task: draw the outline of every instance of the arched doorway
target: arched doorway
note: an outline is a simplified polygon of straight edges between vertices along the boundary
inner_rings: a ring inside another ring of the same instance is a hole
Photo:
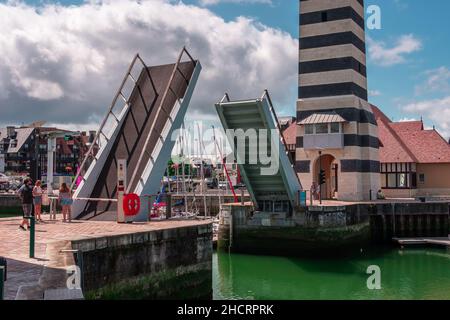
[[[322,185],[322,199],[335,199],[339,188],[338,181],[338,173],[339,169],[337,159],[331,155],[327,154],[323,154],[315,160],[313,179],[318,185],[319,181],[319,176],[320,168],[325,171],[325,184]]]

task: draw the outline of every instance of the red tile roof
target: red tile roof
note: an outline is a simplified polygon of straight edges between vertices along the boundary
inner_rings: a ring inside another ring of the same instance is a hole
[[[290,126],[283,131],[283,135],[285,139],[287,145],[292,145],[296,144],[297,128],[297,123],[295,120]]]
[[[397,131],[408,131],[415,132],[423,130],[423,122],[421,121],[406,121],[404,122],[391,122],[391,126]]]
[[[435,129],[431,130],[424,130],[423,121],[393,122],[376,106],[371,106],[377,121],[379,132],[379,138],[381,143],[380,152],[380,161],[385,163],[402,162],[431,163],[450,163],[450,145]]]

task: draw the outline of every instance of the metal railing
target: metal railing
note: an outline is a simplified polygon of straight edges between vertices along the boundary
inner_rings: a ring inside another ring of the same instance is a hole
[[[139,54],[136,54],[131,63],[126,73],[118,90],[115,95],[106,115],[103,120],[88,151],[85,156],[80,167],[80,169],[70,187],[71,192],[80,176],[85,180],[85,176],[84,175],[87,171],[92,163],[89,163],[88,167],[85,168],[91,158],[95,161],[97,160],[94,150],[95,148],[100,146],[100,139],[102,135],[108,142],[110,138],[103,131],[108,121],[112,116],[116,124],[114,131],[120,123],[119,115],[115,114],[113,111],[116,106],[119,97],[125,102],[119,113],[123,113],[124,109],[129,105],[129,100],[136,88],[140,91],[138,80],[131,74],[137,61],[141,63],[150,80],[153,89],[155,93],[155,100],[158,96],[155,85],[147,66]],[[125,95],[124,88],[130,78],[134,84],[133,88],[127,98]]]
[[[295,163],[295,162],[290,153],[288,149],[288,146],[282,130],[281,129],[279,121],[271,98],[269,93],[267,89],[265,89],[261,98],[262,101],[266,97],[269,104],[269,106],[270,110],[274,119],[275,125],[279,133],[280,137],[281,140],[285,150],[286,155],[287,155],[293,169],[294,169]],[[297,179],[299,183],[300,186],[301,184],[297,174],[296,175]]]
[[[173,89],[172,86],[173,81],[177,72],[184,78],[188,85],[191,79],[187,79],[179,67],[184,54],[186,54],[195,67],[197,65],[197,61],[195,61],[185,47],[183,47],[174,66],[172,73],[159,105],[160,106],[157,110],[156,114],[152,120],[150,132],[156,131],[159,136],[160,140],[163,140],[162,132],[155,129],[155,125],[161,111],[162,111],[168,116],[169,120],[172,120],[169,112],[164,109],[163,107],[166,101],[169,91],[175,96],[177,102],[181,105],[181,99]],[[143,148],[139,156],[138,161],[134,169],[126,191],[130,193],[132,188],[136,185],[135,182],[139,168],[140,168],[145,154],[151,159],[153,159],[152,154],[148,150],[151,134],[149,134],[146,138]],[[139,178],[142,180],[142,177]]]

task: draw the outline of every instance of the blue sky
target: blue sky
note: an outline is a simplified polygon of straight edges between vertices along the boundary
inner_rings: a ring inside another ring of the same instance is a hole
[[[366,9],[369,5],[377,5],[381,8],[382,18],[382,30],[367,30],[367,35],[375,41],[384,41],[387,48],[392,48],[401,35],[413,35],[421,44],[421,49],[405,55],[405,61],[394,65],[384,66],[368,58],[368,74],[369,88],[374,94],[370,97],[370,101],[379,106],[391,117],[395,120],[418,118],[422,116],[419,112],[405,113],[400,107],[421,100],[437,99],[447,92],[417,92],[417,87],[423,85],[429,71],[443,67],[450,69],[450,21],[448,17],[450,13],[450,1],[434,0],[365,0]],[[299,34],[298,25],[298,0],[273,0],[272,5],[262,4],[246,4],[224,3],[208,7],[213,11],[226,19],[231,20],[241,15],[256,17],[262,23],[287,31],[294,37],[298,38]],[[425,119],[428,126],[435,124],[431,119]],[[196,0],[190,0],[185,2],[196,4]]]
[[[450,63],[448,58],[450,51],[450,1],[436,0],[365,0],[366,6],[377,5],[381,8],[382,18],[382,30],[367,30],[368,54],[368,74],[370,101],[378,106],[389,116],[395,120],[418,119],[423,115],[426,126],[436,125],[444,136],[450,136]],[[183,2],[206,8],[227,22],[232,21],[241,16],[249,17],[267,26],[287,32],[294,38],[298,40],[298,0],[187,0]],[[293,96],[283,102],[281,108],[283,114],[295,114],[295,90],[292,89],[276,94]],[[84,1],[68,0],[61,0],[57,2],[65,5],[82,3]],[[25,1],[30,4],[48,3],[53,1]]]

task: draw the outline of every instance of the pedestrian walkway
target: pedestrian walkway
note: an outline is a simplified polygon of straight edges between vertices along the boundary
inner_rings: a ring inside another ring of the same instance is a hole
[[[64,223],[60,221],[48,221],[36,225],[36,237],[35,258],[29,258],[29,231],[23,231],[18,228],[21,218],[2,218],[0,221],[0,256],[6,257],[8,264],[8,278],[5,284],[5,299],[9,300],[24,298],[17,295],[21,286],[28,286],[37,284],[42,274],[44,267],[50,260],[48,255],[55,255],[55,253],[49,253],[49,247],[56,242],[108,236],[135,233],[197,225],[210,222],[209,220],[157,221],[146,223],[120,224],[115,222],[99,221],[72,221],[72,223]]]

